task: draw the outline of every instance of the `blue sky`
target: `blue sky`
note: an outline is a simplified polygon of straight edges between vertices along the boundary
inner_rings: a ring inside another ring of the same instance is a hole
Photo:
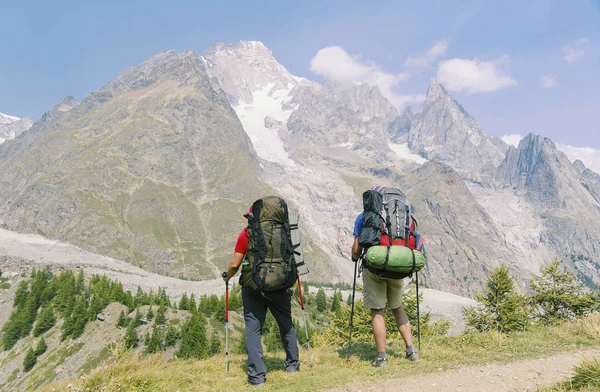
[[[0,112],[34,119],[68,94],[79,100],[100,87],[128,66],[137,64],[163,49],[194,49],[201,52],[217,41],[259,40],[272,50],[275,57],[295,75],[321,80],[325,77],[336,78],[337,60],[345,53],[352,69],[368,80],[380,80],[399,103],[408,102],[416,111],[431,77],[439,77],[451,93],[484,128],[495,135],[535,133],[550,137],[558,143],[600,149],[600,0],[462,1],[351,1],[168,1],[12,1],[2,6],[0,74]],[[310,63],[317,53],[324,55],[320,64]],[[318,52],[333,46],[338,52]]]

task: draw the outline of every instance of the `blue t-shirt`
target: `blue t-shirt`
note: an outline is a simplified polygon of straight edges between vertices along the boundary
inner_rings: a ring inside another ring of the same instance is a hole
[[[360,233],[362,229],[363,212],[361,212],[357,217],[355,221],[353,235],[356,236],[360,236]]]

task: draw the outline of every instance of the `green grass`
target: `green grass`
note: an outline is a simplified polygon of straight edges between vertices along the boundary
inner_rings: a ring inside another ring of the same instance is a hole
[[[97,355],[91,355],[87,357],[86,363],[78,370],[79,374],[88,374],[102,363],[109,359],[112,355],[109,346],[102,349]]]
[[[302,368],[300,373],[288,374],[283,369],[284,353],[265,353],[265,361],[269,370],[266,391],[314,391],[358,382],[367,384],[373,381],[427,373],[490,362],[502,363],[588,347],[600,347],[600,315],[594,315],[586,319],[553,327],[537,327],[527,331],[507,335],[495,332],[487,333],[477,333],[453,337],[436,337],[422,341],[421,362],[413,363],[402,358],[404,348],[397,338],[388,344],[390,365],[383,369],[370,367],[370,362],[376,352],[372,344],[353,344],[353,354],[349,361],[345,360],[346,347],[319,346],[312,349],[314,368],[308,367],[308,356],[305,350],[301,351]],[[82,389],[114,391],[134,391],[141,390],[166,391],[229,390],[249,390],[246,381],[246,356],[230,354],[230,371],[228,376],[224,375],[224,356],[218,356],[203,360],[172,360],[165,363],[162,354],[140,357],[131,351],[115,355],[114,360],[96,369],[84,380],[73,380],[49,385],[43,390],[50,391],[54,388],[60,390],[70,383]],[[230,350],[237,342],[230,342]]]
[[[574,375],[571,379],[559,383],[552,387],[544,390],[547,392],[578,391],[600,391],[600,360],[596,358],[593,359],[584,359],[579,365],[574,368]]]
[[[2,289],[6,290],[10,289],[11,286],[10,283],[6,282],[2,282],[4,283],[0,283],[0,289]]]

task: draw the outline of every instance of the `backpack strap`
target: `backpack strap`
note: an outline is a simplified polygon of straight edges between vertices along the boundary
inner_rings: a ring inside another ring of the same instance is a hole
[[[407,202],[405,205],[405,213],[406,217],[405,228],[405,246],[408,247],[408,242],[410,231],[410,206]],[[414,260],[414,253],[413,255],[413,262]]]

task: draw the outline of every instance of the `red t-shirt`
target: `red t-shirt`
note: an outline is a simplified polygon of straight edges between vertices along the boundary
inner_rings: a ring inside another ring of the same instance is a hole
[[[238,253],[244,254],[248,251],[249,243],[248,233],[247,228],[243,228],[240,233],[237,240],[235,247],[235,252]]]

